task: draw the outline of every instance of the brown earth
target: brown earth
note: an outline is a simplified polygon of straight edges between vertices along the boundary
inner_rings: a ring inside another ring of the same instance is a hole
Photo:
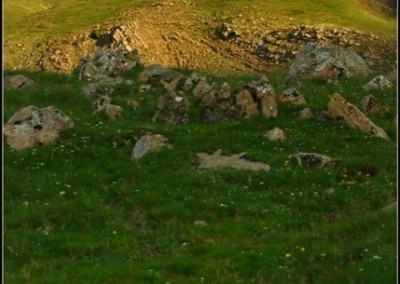
[[[194,3],[187,1],[170,1],[162,3],[140,6],[132,10],[121,13],[118,17],[79,34],[72,34],[60,40],[38,41],[31,46],[25,45],[22,40],[4,42],[4,68],[13,70],[20,69],[51,71],[69,73],[75,69],[83,56],[92,56],[96,47],[115,26],[123,26],[130,46],[136,49],[144,64],[159,64],[169,67],[187,68],[209,73],[226,74],[264,72],[273,69],[282,69],[287,68],[300,48],[308,41],[314,41],[330,45],[338,45],[352,49],[361,55],[374,72],[389,72],[396,68],[397,48],[397,40],[395,36],[376,35],[353,30],[321,26],[285,26],[274,24],[274,20],[261,11],[253,10],[251,14],[227,15],[213,18],[209,18],[193,12],[197,9]],[[238,37],[227,40],[222,40],[216,36],[215,29],[224,22]],[[245,9],[251,11],[251,5]],[[97,33],[97,39],[92,38]]]

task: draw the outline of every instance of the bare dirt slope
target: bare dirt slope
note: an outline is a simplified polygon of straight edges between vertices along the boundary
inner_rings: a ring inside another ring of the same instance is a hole
[[[292,26],[289,22],[279,21],[250,5],[245,9],[253,12],[233,15],[227,14],[212,18],[197,12],[196,4],[189,1],[171,0],[167,2],[153,1],[122,13],[117,17],[79,34],[71,34],[60,40],[38,41],[32,46],[24,45],[22,40],[5,41],[4,47],[5,69],[26,69],[62,72],[72,72],[82,56],[91,56],[97,47],[102,45],[113,28],[120,27],[127,47],[136,48],[145,65],[156,63],[171,67],[194,69],[205,72],[220,74],[262,72],[275,68],[286,68],[306,41],[313,41],[350,48],[361,54],[375,71],[387,72],[394,69],[396,65],[396,50],[397,39],[392,36],[374,35],[353,30],[322,26]],[[222,24],[225,24],[232,36],[225,38],[214,31]]]

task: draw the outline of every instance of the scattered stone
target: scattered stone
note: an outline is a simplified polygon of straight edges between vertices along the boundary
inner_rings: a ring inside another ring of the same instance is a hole
[[[33,87],[35,84],[35,82],[31,79],[23,75],[19,74],[15,75],[9,75],[4,77],[4,87],[7,88],[15,88],[13,89],[22,88],[26,88]]]
[[[111,98],[107,96],[102,96],[96,100],[92,103],[92,109],[96,112],[106,111],[105,110],[107,105],[111,103]]]
[[[323,155],[315,153],[299,153],[292,155],[297,161],[300,167],[315,167],[319,168],[328,167],[334,167],[338,164],[339,160]]]
[[[323,46],[315,43],[309,42],[300,50],[291,66],[290,66],[287,77],[289,81],[294,81],[307,78],[320,80],[322,81],[342,79],[353,77],[365,77],[369,74],[368,66],[363,59],[357,54],[351,51],[343,49]]]
[[[232,28],[228,25],[224,23],[222,24],[216,28],[215,33],[215,34],[218,39],[225,40],[230,40],[235,38],[239,36],[236,32],[232,30]]]
[[[107,48],[103,49],[98,49],[93,57],[90,61],[88,58],[82,58],[78,68],[79,72],[79,79],[82,80],[92,81],[95,82],[107,80],[108,83],[117,81],[115,80],[116,75],[122,73],[131,69],[137,65],[137,61],[128,59],[123,51]]]
[[[314,115],[311,109],[309,108],[305,108],[299,112],[298,117],[299,119],[304,120],[312,118]]]
[[[167,138],[159,134],[149,134],[142,136],[136,143],[132,151],[131,159],[138,159],[144,156],[145,154],[150,153],[156,153],[160,151],[164,148],[171,149],[173,148],[171,144],[169,142]]]
[[[66,130],[74,126],[73,121],[59,110],[53,106],[51,106],[44,108],[40,108],[31,105],[22,109],[11,117],[4,127],[4,134],[7,142],[13,149],[20,150],[38,146],[54,144],[57,143]]]
[[[184,124],[189,122],[188,112],[190,107],[190,103],[188,99],[184,97],[178,96],[173,92],[170,92],[165,95],[161,96],[158,102],[157,106],[157,110],[153,117],[153,121],[160,119],[170,124]]]
[[[295,88],[289,88],[285,90],[278,96],[278,98],[280,102],[292,104],[297,105],[305,104],[306,102],[304,96],[299,93]]]
[[[146,66],[140,74],[139,73],[138,80],[139,80],[145,83],[147,83],[148,82],[150,78],[157,77],[158,75],[159,79],[163,74],[169,74],[169,76],[175,76],[171,74],[173,74],[177,73],[159,64],[151,64],[153,65]]]
[[[264,137],[268,138],[271,141],[284,141],[287,139],[286,136],[285,132],[281,129],[277,127],[276,127],[264,134]]]
[[[205,221],[201,220],[196,220],[194,223],[195,226],[198,227],[203,228],[201,227],[205,227],[209,224]]]
[[[185,76],[179,73],[175,73],[175,71],[172,76],[162,76],[160,81],[163,86],[167,91],[167,92],[171,92],[175,91],[176,88],[181,79],[183,79]],[[168,74],[163,74],[166,75]]]
[[[382,106],[378,100],[373,96],[372,95],[368,95],[361,100],[361,106],[363,110],[364,111],[371,114],[379,114],[381,115],[387,112],[388,112],[388,108]]]
[[[242,158],[246,153],[242,153],[230,156],[221,156],[221,148],[212,154],[204,153],[200,153],[196,154],[199,159],[199,169],[210,168],[218,168],[229,167],[238,169],[255,170],[263,170],[268,171],[270,170],[270,166],[266,164],[259,162],[253,162],[246,160]]]
[[[123,112],[124,112],[123,108],[117,105],[109,104],[107,104],[105,108],[105,112],[111,121],[113,121],[117,119],[118,117],[122,116]]]
[[[325,194],[330,195],[334,193],[335,193],[335,189],[333,188],[329,188],[325,190]]]
[[[195,87],[192,92],[194,96],[202,96],[210,92],[213,88],[212,86],[208,84],[206,78],[201,78],[198,82],[196,86]]]
[[[392,83],[382,75],[378,76],[373,79],[365,85],[363,87],[364,90],[368,91],[375,90],[379,90],[392,87]]]
[[[328,110],[325,114],[329,117],[336,120],[343,120],[349,127],[354,128],[360,130],[365,133],[371,134],[377,137],[384,138],[382,139],[390,140],[390,138],[384,130],[380,127],[376,125],[367,117],[356,107],[350,103],[345,100],[340,94],[336,93],[331,96],[330,101],[328,105]]]

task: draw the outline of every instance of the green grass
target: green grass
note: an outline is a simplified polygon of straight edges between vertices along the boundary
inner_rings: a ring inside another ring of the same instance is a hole
[[[89,99],[81,91],[85,83],[77,81],[76,77],[41,73],[25,73],[37,82],[36,88],[25,90],[4,90],[4,121],[25,105],[55,106],[72,118],[75,124],[57,145],[20,151],[4,147],[4,266],[6,283],[318,283],[393,283],[396,279],[396,215],[384,214],[378,211],[396,197],[396,128],[393,121],[396,111],[396,88],[374,93],[391,110],[384,117],[371,116],[372,120],[386,130],[393,139],[389,141],[369,136],[332,121],[298,120],[292,115],[302,107],[280,105],[278,118],[255,117],[249,120],[234,120],[218,123],[205,123],[201,118],[197,99],[189,96],[194,105],[190,113],[191,122],[186,125],[169,125],[151,120],[161,88],[145,95],[138,92],[139,84],[117,87],[112,96],[113,102],[125,108],[124,117],[109,123],[104,115],[92,115]],[[306,81],[298,89],[315,112],[326,109],[331,93],[338,92],[357,106],[365,93],[361,87],[369,78],[345,81],[337,85]],[[272,167],[269,173],[230,169],[198,171],[196,153],[220,149],[227,155],[245,151],[249,159],[265,162]],[[175,148],[144,156],[139,161],[131,161],[130,155],[136,139],[147,130],[167,136]],[[312,151],[342,159],[340,166],[334,169],[302,169],[288,156],[299,151]],[[290,139],[284,143],[267,141],[262,135],[274,126],[284,129]],[[217,82],[228,81],[234,90],[255,78],[250,76],[224,78],[210,77]],[[287,87],[282,73],[267,74],[277,94]],[[366,163],[376,166],[379,173],[373,177],[348,174],[357,171]],[[136,99],[142,106],[137,110],[129,109],[124,103],[129,99]],[[209,225],[201,229],[193,225],[195,220],[205,220]],[[135,81],[139,69],[123,75]],[[335,188],[333,195],[324,193],[329,188]]]

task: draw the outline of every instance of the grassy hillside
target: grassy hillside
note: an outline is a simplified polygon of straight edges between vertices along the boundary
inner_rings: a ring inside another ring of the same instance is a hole
[[[37,82],[36,88],[25,90],[6,90],[4,96],[4,114],[5,120],[22,107],[33,104],[39,107],[54,105],[72,118],[75,124],[58,145],[17,152],[6,146],[4,155],[5,283],[333,283],[394,283],[396,276],[396,215],[379,211],[396,199],[396,128],[394,124],[396,89],[392,88],[374,94],[391,110],[384,116],[371,116],[372,120],[389,132],[392,142],[372,137],[333,121],[299,120],[292,115],[302,107],[279,105],[279,117],[272,119],[257,117],[247,120],[234,120],[218,123],[206,123],[201,119],[198,98],[185,94],[194,105],[190,113],[190,123],[186,125],[169,125],[151,121],[159,96],[165,92],[159,88],[147,94],[139,94],[136,77],[140,69],[123,75],[135,81],[132,86],[118,86],[112,95],[113,103],[124,107],[125,112],[122,118],[110,123],[102,114],[93,115],[89,100],[82,92],[83,83],[75,77],[41,73],[25,73]],[[367,79],[351,80],[338,84],[323,84],[308,80],[299,89],[315,112],[325,109],[331,94],[337,91],[356,106],[365,94],[361,87]],[[196,153],[220,149],[227,155],[245,151],[248,159],[268,163],[272,168],[269,173],[230,169],[212,170],[198,170]],[[130,159],[131,150],[137,138],[147,131],[166,135],[175,149],[164,150],[157,154],[149,154],[136,162]],[[301,168],[288,156],[299,151],[320,153],[342,159],[339,168],[315,169]],[[284,143],[267,141],[262,134],[276,126],[283,128],[290,138]],[[243,77],[209,78],[220,84],[227,80],[234,90],[255,78]],[[281,73],[270,73],[269,78],[277,94],[287,87]],[[126,106],[127,99],[136,99],[141,105],[137,111]],[[366,165],[377,168],[377,175],[367,176],[363,170]],[[206,227],[198,227],[193,223],[198,220],[208,222]]]

